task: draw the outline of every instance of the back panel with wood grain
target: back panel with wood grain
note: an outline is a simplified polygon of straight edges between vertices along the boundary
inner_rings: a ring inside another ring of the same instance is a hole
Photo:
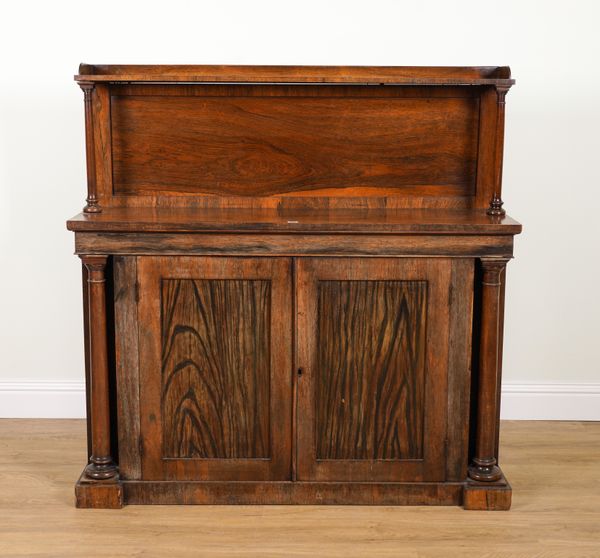
[[[468,196],[474,192],[477,155],[478,121],[478,100],[470,97],[429,97],[379,96],[375,90],[372,98],[336,96],[336,89],[328,96],[245,96],[243,92],[229,96],[211,96],[210,87],[205,95],[174,95],[167,101],[160,95],[114,95],[111,99],[113,168],[113,188],[116,195],[185,194],[228,196],[334,196],[363,195],[374,196],[431,195]]]

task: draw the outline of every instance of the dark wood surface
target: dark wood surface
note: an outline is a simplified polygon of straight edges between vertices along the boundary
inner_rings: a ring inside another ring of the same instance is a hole
[[[446,480],[451,481],[460,481],[467,477],[469,449],[470,391],[471,385],[474,300],[474,292],[475,262],[470,257],[452,260],[451,288],[449,298],[448,393],[447,407]]]
[[[318,335],[317,363],[314,371],[316,396],[315,404],[316,458],[320,460],[333,459],[379,460],[418,459],[423,458],[423,423],[426,335],[427,280],[404,280],[400,274],[398,280],[383,281],[379,280],[320,280],[317,287]]]
[[[497,406],[499,402],[498,391],[500,387],[499,380],[501,376],[499,352],[502,340],[502,323],[503,311],[501,307],[502,284],[501,279],[508,260],[503,258],[482,258],[480,331],[479,336],[478,369],[478,378],[476,400],[476,411],[477,415],[473,462],[469,469],[469,476],[472,480],[494,482],[502,477],[502,473],[497,464],[497,442],[498,414]]]
[[[281,210],[264,208],[249,209],[237,208],[188,209],[182,208],[109,208],[98,214],[80,213],[66,223],[70,231],[81,232],[211,232],[229,233],[234,232],[329,233],[385,233],[394,234],[405,233],[494,235],[492,234],[513,235],[521,232],[521,225],[508,216],[498,218],[487,215],[485,210],[353,209],[338,210],[316,209]]]
[[[88,344],[89,354],[89,377],[90,381],[87,387],[89,391],[89,416],[91,440],[91,454],[89,458],[89,463],[85,470],[85,474],[88,478],[96,480],[108,480],[118,476],[118,471],[111,454],[111,430],[109,388],[109,362],[107,332],[106,295],[106,279],[105,270],[107,262],[107,256],[83,256],[82,261],[87,269],[87,308],[86,317],[88,321],[86,330],[89,336]]]
[[[140,336],[139,346],[140,380],[139,402],[141,421],[142,480],[286,480],[290,478],[291,458],[291,319],[291,262],[285,258],[238,258],[140,257],[137,262],[139,289],[138,311]]]
[[[120,255],[204,255],[309,256],[329,255],[336,256],[441,256],[464,257],[498,256],[513,257],[513,235],[457,235],[421,234],[399,235],[363,234],[352,235],[336,234],[259,234],[167,233],[93,233],[76,233],[75,247],[77,254],[95,254],[99,251]]]
[[[139,351],[139,330],[137,300],[137,258],[117,256],[113,258],[113,272],[115,319],[115,338],[116,380],[118,388],[117,409],[119,460],[119,474],[122,479],[141,479],[141,455],[139,390],[140,386]]]
[[[512,490],[497,465],[505,265],[522,225],[505,215],[502,197],[505,96],[514,82],[507,67],[121,66],[82,64],[76,78],[84,93],[88,193],[84,211],[66,223],[75,234],[75,252],[84,259],[87,389],[91,462],[75,488],[79,507],[118,507],[125,503],[247,503],[460,504],[469,509],[508,509]]]
[[[163,455],[168,458],[270,458],[270,418],[269,414],[271,285],[267,280],[204,279],[163,279],[161,283],[161,332],[162,359]]]
[[[298,476],[299,480],[394,481],[442,480],[445,475],[444,443],[446,432],[445,403],[442,399],[447,393],[448,325],[448,301],[451,273],[451,259],[351,259],[299,258],[297,267],[296,294],[298,303],[297,348],[298,367],[304,371],[298,382]]]
[[[370,482],[366,483],[338,482],[237,482],[233,483],[215,482],[153,482],[127,481],[122,484],[126,502],[134,504],[193,505],[202,504],[221,505],[225,504],[248,505],[367,505],[389,506],[394,505],[460,505],[463,500],[463,483],[436,482],[418,483],[390,483]]]
[[[368,84],[393,83],[427,85],[432,84],[466,84],[471,85],[494,84],[513,84],[509,66],[459,67],[428,67],[408,66],[404,67],[376,66],[275,66],[179,65],[103,65],[81,63],[76,81],[125,81],[174,82],[277,83],[363,83]]]

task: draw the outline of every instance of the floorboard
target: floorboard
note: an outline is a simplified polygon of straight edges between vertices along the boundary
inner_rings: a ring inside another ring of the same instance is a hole
[[[74,509],[72,489],[85,461],[85,422],[74,420],[20,420],[0,419],[0,557],[160,557],[274,557],[287,556],[333,557],[376,556],[401,558],[456,557],[514,558],[600,557],[600,423],[550,422],[502,422],[501,464],[513,488],[513,506],[510,512],[470,512],[457,508],[416,507],[250,506],[198,506],[182,507],[160,506],[129,506],[119,511]]]

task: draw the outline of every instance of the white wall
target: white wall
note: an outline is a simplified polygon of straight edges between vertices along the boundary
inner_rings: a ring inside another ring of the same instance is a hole
[[[511,65],[517,84],[508,95],[504,195],[508,213],[524,223],[526,232],[516,241],[516,260],[510,263],[505,350],[506,416],[600,419],[600,327],[599,273],[600,146],[600,42],[597,27],[600,17],[600,2],[466,1],[301,1],[126,2],[109,0],[102,2],[3,2],[0,36],[0,234],[1,250],[0,297],[0,416],[44,414],[66,415],[80,412],[83,373],[80,265],[63,222],[82,208],[85,194],[83,95],[72,79],[79,62],[108,63],[352,64],[361,65]]]

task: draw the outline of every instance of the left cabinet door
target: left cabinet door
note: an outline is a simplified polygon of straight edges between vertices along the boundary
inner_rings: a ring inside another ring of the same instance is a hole
[[[141,257],[137,258],[139,354],[139,404],[141,451],[141,477],[145,480],[287,480],[291,478],[292,324],[291,261],[286,258],[190,257]]]

